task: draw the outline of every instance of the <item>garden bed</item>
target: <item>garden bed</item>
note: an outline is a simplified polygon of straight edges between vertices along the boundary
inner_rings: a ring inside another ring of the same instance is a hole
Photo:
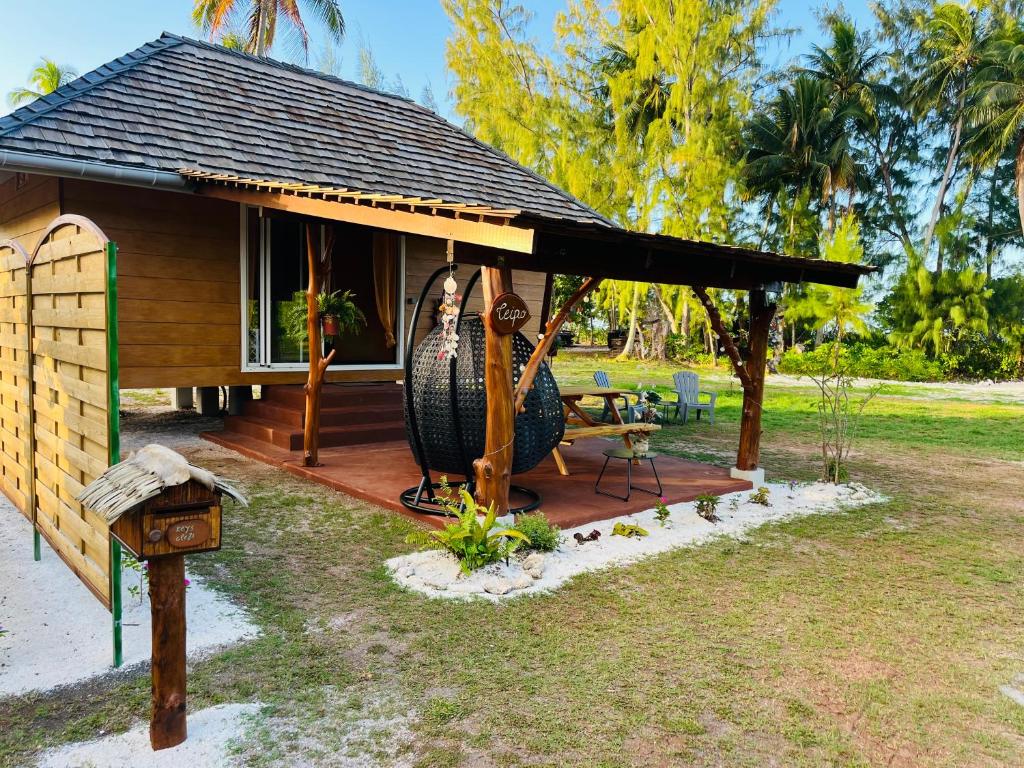
[[[683,547],[698,545],[721,536],[741,537],[744,533],[764,524],[800,516],[836,512],[856,506],[884,501],[884,497],[858,484],[775,484],[768,484],[768,506],[752,501],[752,492],[739,492],[721,496],[717,509],[718,522],[712,523],[698,515],[695,502],[678,503],[668,506],[671,516],[664,525],[659,523],[654,509],[565,530],[559,549],[549,553],[517,553],[509,561],[491,564],[468,575],[462,572],[458,560],[446,551],[428,550],[392,558],[385,563],[389,572],[399,585],[432,598],[462,599],[481,598],[494,601],[555,590],[579,574],[628,564],[656,554]],[[647,532],[647,536],[629,537],[612,534],[613,529],[618,522],[639,526]],[[579,542],[574,535],[586,537],[596,530],[601,534],[595,540]]]

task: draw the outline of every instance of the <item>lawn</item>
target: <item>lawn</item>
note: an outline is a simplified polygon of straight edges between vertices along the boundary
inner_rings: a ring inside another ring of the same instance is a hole
[[[264,632],[259,639],[192,664],[189,681],[192,710],[218,702],[257,701],[267,704],[256,742],[238,746],[243,765],[477,765],[910,766],[1019,765],[1024,751],[1024,709],[999,692],[1024,670],[1024,500],[1024,406],[909,385],[890,385],[868,407],[851,467],[852,477],[889,495],[890,501],[839,514],[805,518],[762,528],[745,538],[670,553],[625,568],[583,576],[552,595],[494,604],[433,601],[397,589],[384,573],[383,560],[410,549],[405,540],[415,523],[194,440],[181,444],[194,460],[240,482],[253,500],[250,510],[227,512],[222,551],[193,558],[194,568],[248,609]],[[148,716],[147,670],[134,669],[78,689],[0,701],[0,763],[20,765],[45,746],[123,729]],[[806,385],[768,383],[762,461],[772,479],[811,479],[816,475],[814,390]],[[739,391],[722,371],[701,373],[721,394],[717,422],[665,428],[653,440],[658,450],[727,464],[738,435]],[[153,430],[157,439],[209,425],[127,401],[127,431]],[[617,384],[666,384],[673,368],[599,361]],[[564,382],[588,380],[595,360],[562,356],[554,373]]]

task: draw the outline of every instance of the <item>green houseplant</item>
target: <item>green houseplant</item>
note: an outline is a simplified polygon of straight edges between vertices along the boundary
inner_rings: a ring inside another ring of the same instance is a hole
[[[317,310],[321,319],[323,336],[335,338],[351,333],[357,333],[366,322],[364,314],[353,301],[354,295],[351,291],[320,292],[317,296]],[[308,338],[306,293],[300,291],[294,293],[292,301],[288,302],[283,310],[282,321],[285,331],[292,339],[301,344],[306,342]]]

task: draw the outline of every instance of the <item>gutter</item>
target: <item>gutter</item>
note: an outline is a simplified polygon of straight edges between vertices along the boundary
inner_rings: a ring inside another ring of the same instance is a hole
[[[107,164],[81,160],[74,160],[4,149],[0,149],[0,170],[23,173],[31,173],[54,176],[83,178],[102,182],[115,183],[131,186],[183,191],[189,181],[178,173],[113,164]]]

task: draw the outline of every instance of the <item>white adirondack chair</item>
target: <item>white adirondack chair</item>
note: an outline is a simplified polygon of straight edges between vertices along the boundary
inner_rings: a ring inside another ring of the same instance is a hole
[[[687,422],[688,415],[691,411],[695,412],[698,421],[702,411],[709,413],[709,422],[714,425],[714,410],[718,393],[700,390],[699,385],[699,378],[696,373],[682,371],[672,375],[677,398],[676,402],[669,402],[665,404],[667,417],[670,409],[674,408],[673,419],[678,419],[681,415],[683,425]],[[699,399],[701,395],[707,395],[709,399],[703,402]]]

